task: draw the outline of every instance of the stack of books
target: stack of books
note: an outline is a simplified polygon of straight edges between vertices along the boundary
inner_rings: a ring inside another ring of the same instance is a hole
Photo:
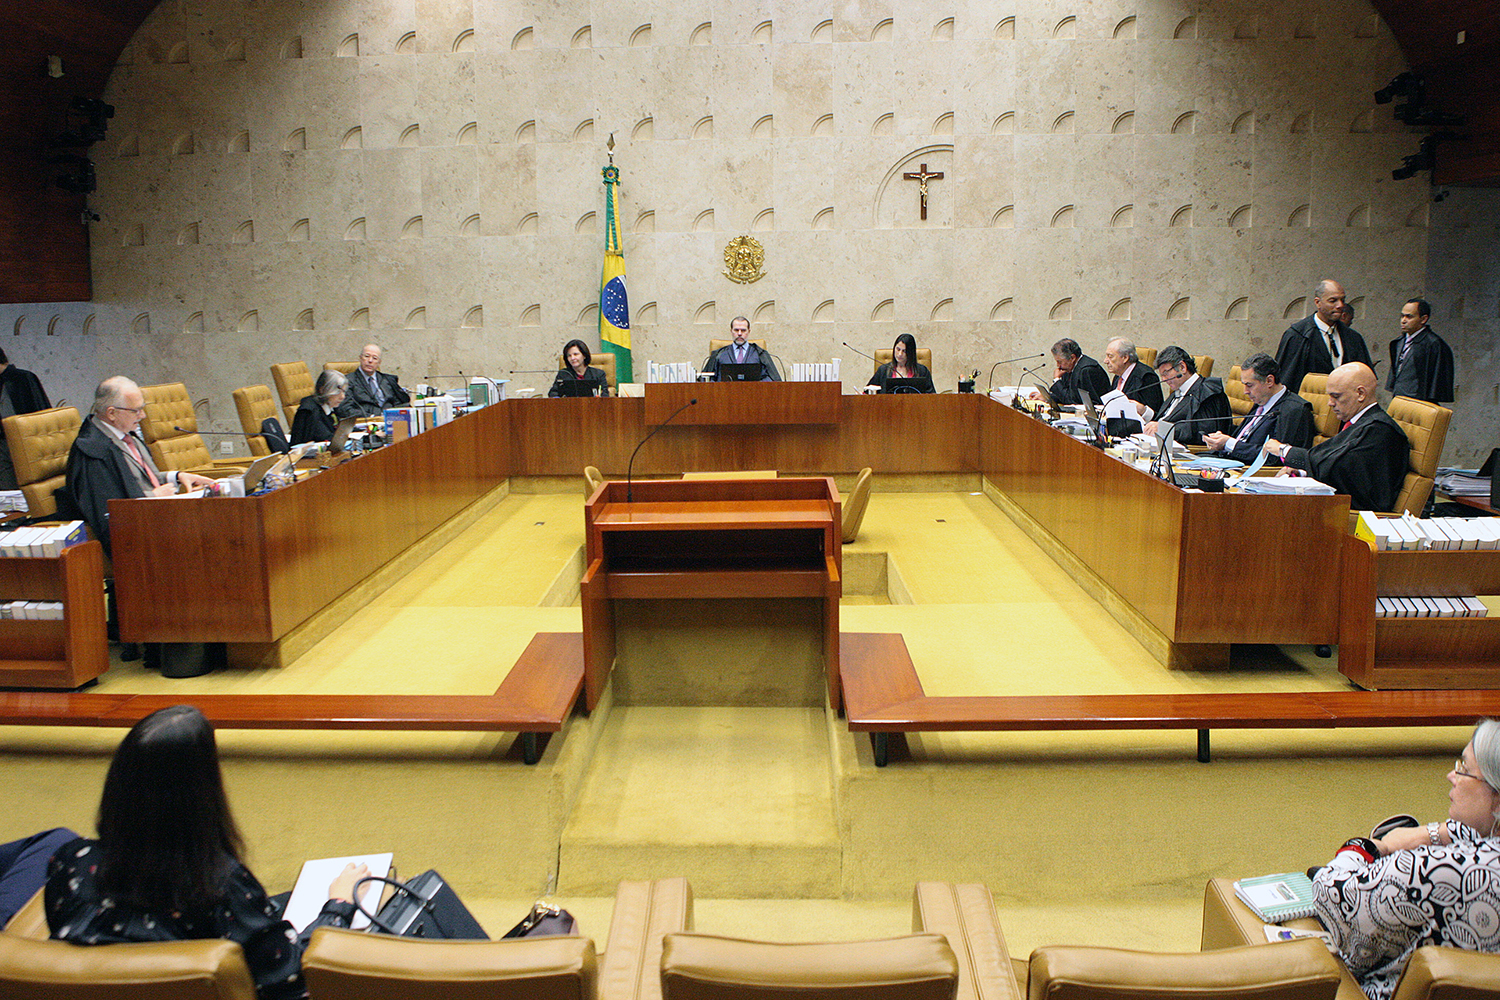
[[[86,530],[82,521],[75,520],[53,525],[44,525],[18,528],[12,531],[0,533],[0,557],[27,558],[57,558],[63,550],[87,540]]]
[[[1387,618],[1480,618],[1487,617],[1487,607],[1475,596],[1461,597],[1385,597],[1377,598],[1375,615],[1376,619]]]
[[[0,602],[0,620],[64,620],[64,603],[55,601],[18,601]]]
[[[1500,518],[1440,518],[1420,519],[1407,513],[1400,517],[1382,518],[1370,511],[1362,511],[1356,526],[1356,535],[1374,543],[1378,550],[1463,550],[1500,549]]]

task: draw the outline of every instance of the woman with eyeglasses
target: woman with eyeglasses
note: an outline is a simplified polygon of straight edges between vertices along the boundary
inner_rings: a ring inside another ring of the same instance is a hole
[[[1409,817],[1399,817],[1376,828],[1377,838],[1351,838],[1313,878],[1317,915],[1331,935],[1344,962],[1371,1000],[1389,1000],[1411,954],[1421,946],[1442,945],[1484,952],[1500,952],[1500,789],[1500,722],[1486,718],[1476,725],[1471,740],[1446,777],[1451,785],[1447,821],[1418,825]],[[1390,827],[1401,820],[1412,825]]]

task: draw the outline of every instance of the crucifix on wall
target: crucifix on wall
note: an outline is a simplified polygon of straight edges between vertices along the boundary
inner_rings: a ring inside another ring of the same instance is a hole
[[[920,211],[920,219],[927,220],[928,194],[928,181],[944,178],[944,172],[928,172],[926,162],[920,164],[919,172],[903,172],[903,179],[915,180],[919,181]]]

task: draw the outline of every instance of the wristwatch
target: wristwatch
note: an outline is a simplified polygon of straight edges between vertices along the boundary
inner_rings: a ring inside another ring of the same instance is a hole
[[[1441,846],[1438,833],[1440,825],[1437,821],[1429,822],[1426,827],[1431,846]]]

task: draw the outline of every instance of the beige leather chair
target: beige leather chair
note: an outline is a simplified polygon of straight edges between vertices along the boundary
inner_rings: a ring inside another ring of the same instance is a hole
[[[1417,949],[1410,958],[1393,995],[1393,1000],[1453,1000],[1460,997],[1466,1000],[1500,997],[1500,956],[1467,951],[1449,947],[1428,946]]]
[[[665,935],[661,964],[662,1000],[794,1000],[865,1000],[954,1000],[960,972],[957,959],[945,936],[928,932],[890,939],[832,943],[766,943],[688,933],[673,933]]]
[[[1037,949],[1031,954],[1026,994],[1029,1000],[1142,1000],[1177,997],[1199,1000],[1244,1000],[1335,1000],[1344,970],[1319,940],[1303,939],[1298,941],[1237,947],[1224,950],[1189,953],[1150,953],[1098,947],[1050,946]]]
[[[314,380],[304,361],[273,364],[270,369],[285,417],[285,426],[289,429],[301,400],[314,392]]]
[[[359,361],[341,362],[331,361],[324,363],[323,370],[336,370],[347,376],[359,367]]]
[[[1396,988],[1393,1000],[1478,1000],[1483,997],[1500,997],[1500,955],[1467,952],[1445,947],[1423,947],[1415,952]],[[1231,879],[1216,877],[1206,885],[1202,916],[1202,949],[1206,952],[1246,945],[1265,947],[1262,922],[1235,894]],[[1366,1000],[1366,996],[1350,973],[1341,967],[1338,1000]],[[1289,928],[1321,929],[1315,918],[1287,921]]]
[[[216,461],[199,434],[195,411],[185,384],[179,382],[141,387],[146,411],[140,426],[157,467],[162,471],[190,471],[205,475],[232,475],[243,471],[243,463],[238,460]]]
[[[603,485],[604,480],[600,471],[597,467],[590,465],[585,467],[583,474],[585,481],[585,498],[592,497],[599,487]]]
[[[1410,465],[1397,500],[1396,513],[1408,511],[1417,516],[1421,515],[1432,492],[1436,473],[1452,414],[1451,410],[1435,404],[1398,395],[1391,400],[1386,412],[1404,429],[1410,444]]]
[[[1246,392],[1241,376],[1241,366],[1236,365],[1231,367],[1229,376],[1224,382],[1224,390],[1229,399],[1233,417],[1236,423],[1248,415],[1255,409],[1255,405]]]
[[[618,883],[610,921],[608,943],[599,963],[600,994],[603,1000],[661,1000],[660,968],[664,937],[667,933],[693,930],[693,902],[691,888],[684,877],[623,882]]]
[[[1153,348],[1147,348],[1137,347],[1137,353],[1139,361],[1148,367],[1154,369],[1157,349]]]
[[[1202,377],[1206,378],[1211,376],[1214,365],[1214,358],[1211,356],[1194,356],[1197,373]]]
[[[11,416],[1,421],[19,486],[26,500],[28,516],[33,518],[53,516],[57,509],[54,491],[64,485],[67,456],[81,426],[81,416],[74,407],[57,407],[51,409]]]
[[[872,484],[873,472],[870,466],[862,469],[853,488],[842,504],[842,541],[846,544],[856,540],[868,505]]]
[[[873,352],[874,366],[872,373],[884,364],[890,364],[893,360],[893,348],[878,348]],[[925,366],[931,371],[931,352],[929,348],[918,347],[916,352],[917,356],[917,363]]]
[[[722,339],[714,338],[709,340],[709,351],[708,353],[710,357],[723,348],[733,343],[732,339]],[[749,338],[748,342],[764,350],[768,350],[766,340],[758,338]]]
[[[247,437],[252,455],[258,457],[270,454],[271,450],[260,432],[265,419],[280,419],[277,404],[269,389],[262,384],[234,390],[232,394],[236,405],[242,428]],[[283,424],[283,432],[288,428]]]
[[[316,929],[303,958],[303,969],[311,1000],[573,1000],[593,1000],[598,994],[598,967],[593,940],[575,935],[488,941],[433,941],[377,935],[332,928]]]
[[[618,394],[618,385],[616,371],[616,358],[613,353],[602,351],[591,352],[590,366],[602,370],[606,375],[608,384],[612,394]],[[567,367],[565,360],[560,355],[559,360],[559,371]]]
[[[256,1000],[256,990],[239,944],[219,939],[174,942],[80,946],[54,940],[38,940],[11,933],[0,934],[0,997],[46,1000]]]
[[[1309,373],[1304,376],[1298,394],[1312,405],[1316,435],[1314,443],[1320,443],[1337,433],[1341,422],[1333,412],[1327,393],[1327,374],[1317,373]]]

